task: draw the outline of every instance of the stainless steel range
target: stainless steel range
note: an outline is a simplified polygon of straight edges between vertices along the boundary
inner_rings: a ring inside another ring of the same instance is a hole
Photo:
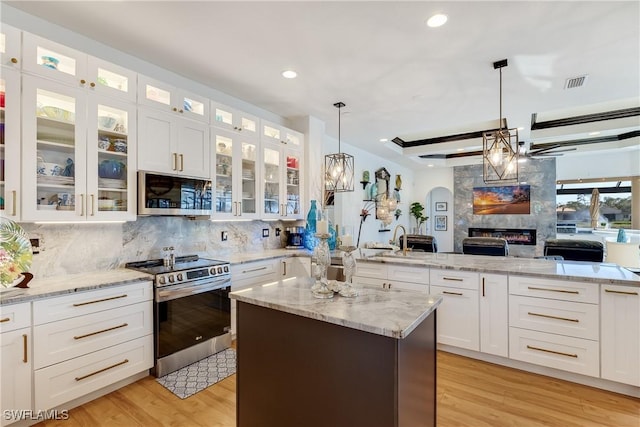
[[[230,304],[229,293],[231,284],[230,265],[225,261],[200,258],[196,255],[176,257],[174,266],[165,266],[162,259],[127,263],[126,267],[154,275],[154,325],[155,363],[153,374],[158,377],[162,376],[230,347],[231,343],[230,326]]]

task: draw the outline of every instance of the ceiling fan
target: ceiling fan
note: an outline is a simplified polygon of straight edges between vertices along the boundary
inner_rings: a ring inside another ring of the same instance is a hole
[[[534,158],[557,157],[562,156],[564,152],[575,151],[577,147],[564,147],[560,144],[548,145],[542,148],[532,149],[533,144],[531,142],[528,149],[525,145],[525,141],[519,141],[519,155],[529,158]]]

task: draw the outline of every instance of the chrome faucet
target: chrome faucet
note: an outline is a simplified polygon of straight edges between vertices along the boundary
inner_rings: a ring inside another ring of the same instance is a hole
[[[396,240],[398,228],[401,228],[403,232],[403,256],[406,256],[408,248],[407,247],[407,234],[406,230],[404,226],[399,224],[395,227],[392,239],[389,242],[390,244],[394,244]]]

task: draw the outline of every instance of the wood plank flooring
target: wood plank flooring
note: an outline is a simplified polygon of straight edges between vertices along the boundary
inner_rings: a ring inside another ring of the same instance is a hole
[[[439,427],[467,426],[471,427],[556,426],[562,427],[581,426],[640,427],[640,400],[626,396],[568,382],[496,365],[440,351],[438,355],[437,377],[438,389],[437,423]],[[154,377],[149,377],[69,411],[69,420],[38,423],[39,427],[191,426],[235,427],[235,374],[201,392],[183,400],[178,398],[155,381]]]

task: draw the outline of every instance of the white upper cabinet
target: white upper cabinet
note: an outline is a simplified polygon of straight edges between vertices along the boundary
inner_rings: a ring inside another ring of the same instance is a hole
[[[288,146],[292,149],[303,149],[304,137],[301,133],[276,124],[268,121],[262,120],[261,123],[261,138],[263,142],[281,143]]]
[[[0,23],[0,53],[1,65],[18,69],[22,66],[21,55],[21,31],[4,23]]]
[[[209,123],[209,118],[210,101],[206,98],[180,89],[163,82],[142,75],[138,75],[138,103],[144,105],[158,109],[166,112],[173,113],[178,116],[205,123]]]
[[[246,113],[228,106],[212,101],[211,104],[211,118],[210,122],[212,126],[219,128],[228,130],[233,132],[242,133],[244,138],[257,138],[259,135],[259,119],[255,116]]]
[[[23,38],[23,70],[38,75],[75,86],[86,88],[100,94],[125,99],[132,102],[136,101],[136,94],[137,74],[132,71],[48,40],[25,32]]]
[[[21,212],[20,199],[22,195],[20,189],[21,153],[20,104],[20,76],[19,71],[3,66],[0,70],[0,215],[18,222],[21,218]]]

